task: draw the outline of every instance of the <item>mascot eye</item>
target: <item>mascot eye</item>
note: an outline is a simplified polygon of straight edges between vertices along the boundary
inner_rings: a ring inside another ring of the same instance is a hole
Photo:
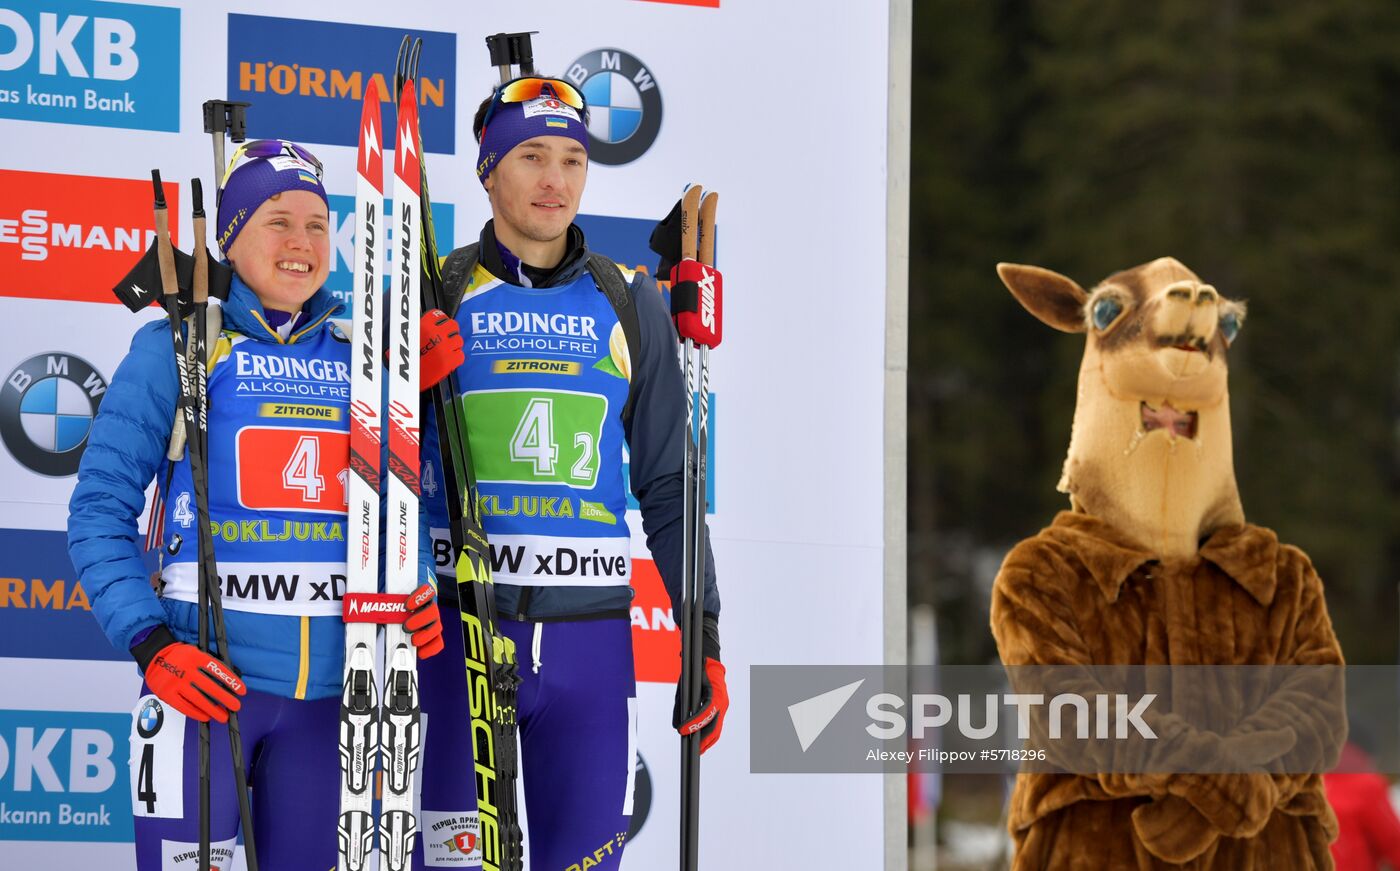
[[[1227,345],[1232,343],[1238,334],[1240,329],[1240,323],[1238,315],[1232,312],[1226,314],[1220,318],[1219,325],[1219,330]]]
[[[1095,303],[1092,310],[1092,318],[1094,326],[1099,330],[1104,330],[1116,320],[1123,310],[1122,304],[1112,297],[1103,297]]]

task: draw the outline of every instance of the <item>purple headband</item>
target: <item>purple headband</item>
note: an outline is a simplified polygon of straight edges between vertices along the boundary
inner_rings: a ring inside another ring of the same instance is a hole
[[[270,157],[254,159],[237,168],[230,176],[222,191],[217,210],[217,242],[225,256],[253,213],[267,200],[276,194],[296,190],[312,191],[328,204],[327,195],[313,165],[289,153]]]
[[[478,179],[483,185],[493,169],[505,155],[524,141],[540,136],[562,136],[576,140],[586,151],[589,146],[587,129],[578,111],[552,98],[542,97],[520,103],[501,103],[496,105],[487,125],[482,131],[477,166]]]

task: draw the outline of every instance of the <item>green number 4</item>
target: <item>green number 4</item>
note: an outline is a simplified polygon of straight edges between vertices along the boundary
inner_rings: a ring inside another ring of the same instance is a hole
[[[553,436],[553,399],[536,398],[529,401],[511,439],[510,448],[511,460],[518,462],[532,462],[535,474],[552,477],[559,448]]]
[[[606,413],[607,400],[599,395],[554,391],[506,391],[475,391],[467,396],[468,425],[472,443],[479,446],[508,444],[508,452],[499,448],[474,451],[480,481],[532,483],[560,483],[592,488],[596,483],[598,440]]]

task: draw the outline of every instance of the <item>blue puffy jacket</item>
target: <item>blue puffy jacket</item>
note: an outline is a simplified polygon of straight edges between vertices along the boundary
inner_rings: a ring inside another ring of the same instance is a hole
[[[195,643],[198,627],[196,604],[157,596],[142,558],[143,540],[136,525],[144,505],[144,492],[153,478],[163,487],[167,478],[165,456],[178,396],[178,382],[168,320],[162,319],[141,326],[110,384],[91,431],[70,504],[69,553],[103,631],[118,649],[127,651],[142,632],[164,623],[180,641]],[[344,629],[340,617],[280,615],[226,609],[224,613],[229,649],[226,656],[254,689],[296,699],[338,695],[342,684]],[[223,332],[242,335],[246,341],[274,344],[282,341],[262,318],[262,307],[253,292],[236,277],[223,310]],[[304,305],[305,321],[315,328],[292,334],[290,342],[305,341],[322,331],[336,329],[329,319],[342,309],[332,294],[322,288]],[[420,523],[420,578],[432,579],[427,520]]]

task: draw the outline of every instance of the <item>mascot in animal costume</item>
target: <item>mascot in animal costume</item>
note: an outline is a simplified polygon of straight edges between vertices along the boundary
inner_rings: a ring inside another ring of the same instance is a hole
[[[1193,666],[1343,665],[1342,655],[1326,610],[1321,581],[1303,551],[1280,543],[1273,531],[1246,523],[1234,476],[1227,383],[1227,350],[1244,322],[1244,305],[1227,300],[1182,264],[1169,256],[1110,276],[1088,293],[1069,277],[1035,266],[1000,264],[997,273],[1019,302],[1041,321],[1061,331],[1087,334],[1070,446],[1059,489],[1069,495],[1071,508],[1010,552],[995,581],[990,618],[1002,660],[1006,666],[1090,665]],[[1016,845],[1014,871],[1179,871],[1284,871],[1333,868],[1328,845],[1336,836],[1336,820],[1325,799],[1317,762],[1301,773],[1288,762],[1299,754],[1334,761],[1346,727],[1341,695],[1278,691],[1222,732],[1192,728],[1179,716],[1156,721],[1166,743],[1220,763],[1198,772],[1020,773],[1011,800],[1009,826]]]

